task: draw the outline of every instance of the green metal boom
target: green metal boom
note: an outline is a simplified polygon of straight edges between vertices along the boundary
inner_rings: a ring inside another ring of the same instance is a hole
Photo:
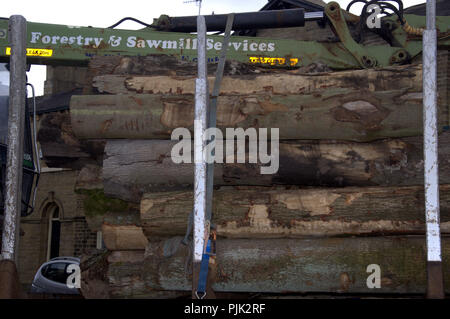
[[[377,66],[382,67],[405,62],[419,54],[422,49],[422,40],[420,34],[416,35],[406,32],[395,15],[383,18],[383,25],[389,25],[393,45],[383,45],[363,46],[352,39],[347,23],[353,23],[360,18],[341,9],[336,2],[330,2],[325,8],[325,13],[340,41],[331,43],[250,37],[232,36],[227,57],[238,61],[273,65],[279,67],[300,67],[319,61],[334,69],[357,69]],[[132,56],[144,56],[150,54],[162,54],[173,55],[183,60],[196,61],[196,35],[187,33],[163,32],[148,28],[137,30],[128,30],[60,25],[28,22],[27,27],[28,62],[34,64],[67,65],[86,65],[94,55],[107,56],[115,55]],[[0,18],[0,61],[8,61],[10,52],[8,41],[8,19]],[[207,53],[208,61],[214,63],[218,61],[222,43],[222,36],[212,35],[207,38]],[[450,17],[437,17],[437,27],[440,37],[439,46],[450,46],[449,34]],[[414,31],[425,27],[425,17],[405,14],[404,18]]]

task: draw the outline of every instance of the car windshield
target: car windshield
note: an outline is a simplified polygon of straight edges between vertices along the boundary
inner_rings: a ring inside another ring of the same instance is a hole
[[[66,271],[67,263],[53,263],[48,265],[42,270],[42,272],[43,276],[50,280],[55,281],[61,283],[66,283],[67,279],[70,274],[66,273]]]

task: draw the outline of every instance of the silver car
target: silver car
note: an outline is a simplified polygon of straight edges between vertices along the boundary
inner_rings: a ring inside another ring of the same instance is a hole
[[[67,267],[72,264],[79,266],[80,262],[80,259],[75,257],[56,257],[41,265],[34,278],[31,289],[31,293],[56,294],[79,294],[79,290],[76,288],[70,288],[67,283],[67,279],[72,273],[67,271]]]

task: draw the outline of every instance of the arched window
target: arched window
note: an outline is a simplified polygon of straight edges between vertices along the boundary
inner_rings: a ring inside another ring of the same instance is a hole
[[[50,203],[48,209],[48,239],[47,260],[48,260],[59,256],[60,240],[61,229],[60,220],[60,211],[59,206],[55,203]]]

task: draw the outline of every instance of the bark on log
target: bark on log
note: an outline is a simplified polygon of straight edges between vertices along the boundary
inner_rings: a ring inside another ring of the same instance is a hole
[[[407,89],[373,92],[351,89],[339,91],[331,89],[320,95],[309,94],[285,95],[259,94],[228,96],[219,96],[217,122],[219,128],[235,127],[250,128],[269,128],[279,128],[279,139],[335,139],[359,141],[368,141],[382,138],[420,135],[422,131],[422,104],[421,93],[409,93]],[[188,128],[193,133],[194,105],[193,95],[163,95],[159,94],[131,95],[110,95],[73,96],[71,100],[71,119],[74,132],[79,139],[110,139],[119,138],[142,139],[168,139],[175,128],[181,127]]]
[[[87,299],[104,299],[109,298],[109,284],[107,276],[108,264],[108,257],[111,253],[107,251],[97,251],[94,253],[81,255],[80,271],[81,269],[81,285],[80,290],[83,297]]]
[[[388,237],[343,238],[294,240],[290,239],[261,239],[257,240],[231,239],[217,241],[217,273],[213,289],[218,292],[245,292],[290,293],[310,292],[367,293],[371,294],[390,293],[413,293],[426,294],[426,259],[425,238],[420,236],[409,236],[395,237]],[[169,257],[163,256],[167,249],[167,242],[149,243],[144,257],[144,252],[114,252],[110,255],[107,274],[113,297],[142,297],[155,291],[190,291],[192,287],[190,277],[185,270],[185,263],[188,253],[185,245],[180,245],[175,254]],[[446,292],[450,292],[450,240],[444,236],[442,248],[444,277]],[[369,275],[366,270],[369,264],[378,264],[381,269],[381,289],[371,289],[367,287],[367,279]]]
[[[412,89],[419,89],[422,81],[422,70],[421,65],[414,65],[398,66],[381,69],[370,69],[336,72],[314,75],[299,75],[294,71],[277,74],[251,75],[229,76],[224,77],[221,84],[221,95],[250,94],[269,92],[273,94],[305,94],[322,91],[330,88],[353,89],[373,91],[378,91],[407,88]],[[195,94],[195,75],[187,76],[145,76],[111,75],[95,77],[93,85],[101,92],[116,94],[127,94],[135,92],[141,93],[164,94],[176,93],[181,94]],[[215,78],[210,76],[209,81],[213,84]]]
[[[417,185],[423,184],[423,138],[420,136],[364,143],[325,141],[303,141],[281,142],[279,146],[279,170],[274,174],[261,175],[261,164],[241,163],[216,163],[214,186],[248,185],[265,186],[280,184],[335,187],[350,186],[384,186]],[[146,192],[180,190],[193,187],[193,164],[181,163],[176,165],[171,158],[171,149],[178,141],[158,140],[107,140],[103,165],[103,180],[105,195],[135,202],[140,201],[142,194]],[[443,132],[439,137],[439,153],[440,183],[450,183],[450,132]]]
[[[78,183],[76,191],[83,203],[84,214],[90,230],[94,232],[103,231],[104,242],[107,248],[111,250],[120,249],[141,249],[145,246],[146,240],[142,233],[140,226],[139,207],[137,204],[123,201],[118,199],[106,197],[102,189],[81,188],[81,183]],[[120,229],[121,233],[119,235],[114,227],[118,225],[117,229]],[[124,234],[126,235],[124,240]]]
[[[74,190],[82,196],[85,216],[90,230],[95,232],[102,231],[103,242],[108,250],[144,250],[147,243],[147,239],[144,235],[140,223],[140,217],[137,205],[119,200],[106,197],[102,189],[103,185],[101,179],[101,167],[91,165],[87,165],[79,172]]]
[[[197,71],[197,63],[183,60],[181,60],[177,57],[168,55],[150,55],[144,56],[94,56],[90,61],[87,76],[87,84],[84,88],[83,94],[90,94],[94,93],[92,83],[94,78],[98,76],[105,75],[160,75],[175,76],[189,76],[196,75]],[[254,65],[241,63],[236,61],[228,60],[225,62],[224,75],[254,74],[258,74],[266,72],[274,73],[279,72],[285,72],[286,70],[275,69],[271,68],[265,68]],[[215,75],[217,64],[212,63],[208,65],[208,74],[212,76]]]
[[[360,70],[349,72],[336,72],[324,75],[306,76],[287,74],[252,76],[225,77],[218,103],[218,127],[260,127],[265,128],[280,127],[280,139],[338,139],[360,141],[367,141],[387,137],[420,135],[422,130],[421,66],[410,65],[380,70]],[[105,76],[96,78],[100,91],[115,93],[146,92],[154,94],[129,94],[85,96],[73,96],[71,102],[71,119],[75,134],[81,138],[169,138],[172,130],[178,127],[193,128],[194,92],[194,78],[158,76],[149,77]],[[440,97],[440,113],[446,114],[447,105],[445,96]],[[440,116],[441,124],[447,123],[447,116]]]
[[[213,202],[213,222],[217,228],[217,234],[224,237],[247,238],[267,238],[319,236],[368,235],[391,234],[424,234],[425,230],[424,198],[422,186],[406,186],[404,187],[369,187],[363,188],[353,187],[329,189],[296,189],[281,187],[222,187],[214,191]],[[193,206],[193,192],[169,192],[144,194],[141,204],[140,213],[141,224],[145,235],[150,239],[155,236],[170,236],[185,234],[189,214]],[[450,185],[440,185],[440,199],[441,229],[442,233],[450,233]]]
[[[90,164],[97,164],[101,165],[103,159],[104,141],[81,141],[74,135],[70,121],[70,116],[68,111],[62,112],[55,112],[43,114],[40,118],[39,123],[39,129],[37,135],[37,139],[39,143],[45,163],[49,167],[80,169],[85,165]]]
[[[110,285],[108,277],[108,262],[115,262],[120,259],[124,259],[128,262],[135,262],[137,259],[132,257],[136,255],[132,250],[131,252],[123,251],[118,251],[113,255],[107,251],[98,251],[90,255],[83,255],[81,261],[81,292],[84,298],[89,299],[108,299],[117,296],[116,288],[112,285]],[[157,299],[170,298],[185,297],[189,295],[186,292],[178,291],[162,291],[147,289],[143,295],[134,294],[134,298],[146,298]],[[126,292],[127,288],[120,290],[124,298],[130,292]]]
[[[153,75],[182,76],[193,76],[197,74],[197,62],[193,62],[182,60],[175,56],[165,55],[154,55],[150,54],[146,56],[94,56],[89,63],[89,73],[92,78],[103,75]],[[285,69],[264,68],[260,66],[230,60],[226,60],[224,70],[224,75],[238,75],[268,73],[285,73]],[[208,65],[208,74],[214,76],[217,68],[217,64],[212,63]]]

